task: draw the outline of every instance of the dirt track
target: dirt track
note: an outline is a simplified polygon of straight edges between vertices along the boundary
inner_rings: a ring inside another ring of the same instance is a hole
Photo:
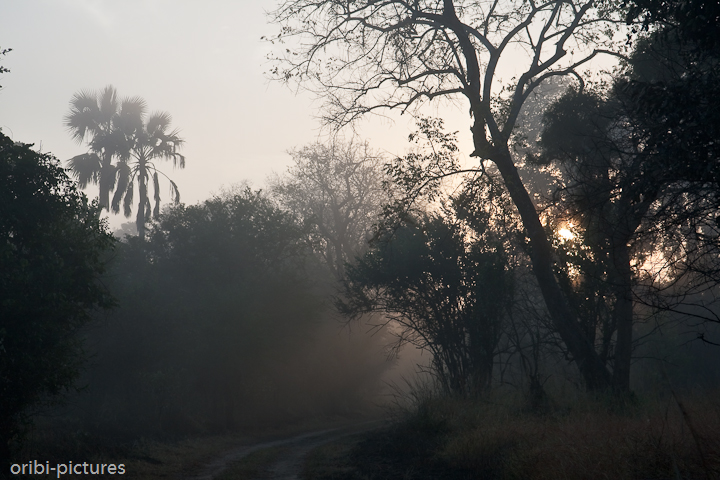
[[[254,452],[262,449],[282,446],[286,447],[281,455],[269,468],[271,478],[279,480],[297,480],[302,470],[303,460],[307,454],[315,448],[348,436],[363,433],[378,428],[383,425],[384,421],[374,420],[330,429],[315,431],[292,437],[248,445],[239,446],[204,466],[200,474],[188,478],[188,480],[211,480],[222,472],[231,464]]]

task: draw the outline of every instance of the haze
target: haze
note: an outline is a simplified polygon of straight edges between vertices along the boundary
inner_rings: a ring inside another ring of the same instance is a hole
[[[164,167],[179,186],[183,202],[193,204],[230,185],[247,180],[256,188],[261,188],[270,172],[283,172],[291,160],[286,151],[321,139],[328,134],[317,120],[311,94],[294,92],[282,85],[269,82],[264,74],[270,45],[260,38],[273,33],[277,27],[268,24],[265,12],[275,7],[275,0],[216,0],[209,2],[157,0],[145,1],[35,0],[4,2],[0,9],[1,47],[14,49],[2,62],[12,73],[4,74],[0,82],[0,128],[13,139],[31,144],[64,160],[86,151],[86,146],[74,143],[63,124],[72,95],[81,90],[99,90],[112,83],[121,96],[140,96],[146,100],[150,111],[168,111],[186,143],[183,151],[188,163],[183,171]],[[375,148],[399,155],[407,146],[406,138],[414,123],[410,117],[393,116],[394,121],[377,118],[358,125],[357,133]],[[110,220],[114,229],[127,220],[116,214]],[[467,130],[460,115],[456,129]],[[88,194],[94,196],[96,191],[88,187]]]

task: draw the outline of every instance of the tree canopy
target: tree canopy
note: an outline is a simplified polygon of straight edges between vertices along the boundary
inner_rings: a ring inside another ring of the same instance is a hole
[[[180,197],[178,186],[154,165],[156,160],[172,160],[174,167],[185,168],[185,157],[178,152],[184,142],[177,129],[170,131],[171,117],[167,112],[156,112],[148,115],[145,101],[138,97],[119,99],[115,87],[109,86],[100,92],[78,92],[71,101],[71,108],[65,123],[74,139],[80,142],[86,141],[90,152],[76,156],[69,160],[69,165],[83,189],[89,183],[99,184],[99,197],[101,207],[119,214],[121,206],[126,217],[131,216],[135,193],[135,183],[138,188],[136,223],[139,237],[144,238],[146,224],[153,215],[156,219],[160,212],[160,175],[169,181],[174,203],[178,204]],[[152,210],[149,194],[152,188],[154,204]],[[111,202],[109,196],[114,188],[115,192]]]
[[[106,253],[115,243],[104,221],[99,218],[99,208],[80,193],[57,159],[47,154],[41,154],[0,134],[0,433],[0,458],[7,460],[10,440],[18,439],[30,408],[54,399],[60,393],[72,387],[84,357],[76,332],[89,321],[93,310],[110,307],[115,303],[99,277],[105,270]]]
[[[518,158],[511,151],[509,143],[525,100],[544,81],[554,76],[570,75],[583,79],[578,70],[600,54],[615,54],[619,48],[613,37],[622,16],[613,3],[585,0],[537,2],[530,0],[500,2],[491,0],[455,1],[451,0],[406,2],[401,0],[347,2],[335,1],[286,0],[273,14],[273,20],[281,26],[280,34],[268,40],[281,44],[285,51],[276,57],[276,66],[272,72],[279,80],[298,83],[318,93],[324,99],[323,118],[335,126],[343,126],[366,114],[394,108],[406,111],[435,98],[462,99],[468,104],[474,145],[471,155],[495,165],[521,218],[531,246],[529,251],[537,281],[556,328],[590,388],[608,388],[612,383],[612,375],[597,354],[560,286],[554,272],[554,248],[526,186],[517,169]],[[501,66],[510,63],[519,71],[508,84],[501,83]]]
[[[109,276],[109,284],[121,304],[104,327],[90,332],[90,342],[99,353],[94,366],[89,371],[89,391],[77,401],[82,405],[81,416],[89,425],[133,435],[145,434],[214,432],[254,425],[292,421],[317,411],[330,412],[360,402],[365,391],[373,386],[376,371],[385,364],[383,357],[369,355],[367,349],[344,337],[326,299],[329,272],[313,265],[316,260],[304,240],[304,230],[291,213],[283,210],[264,193],[247,188],[234,190],[193,205],[179,204],[166,208],[152,225],[144,242],[133,236],[118,245],[118,253]]]

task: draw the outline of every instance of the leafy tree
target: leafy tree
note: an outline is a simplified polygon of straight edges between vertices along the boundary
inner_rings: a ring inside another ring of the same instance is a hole
[[[578,225],[579,238],[570,263],[581,273],[580,282],[596,294],[577,292],[576,308],[601,300],[604,319],[595,318],[587,332],[598,332],[602,338],[601,358],[613,364],[613,381],[618,388],[627,389],[637,305],[703,318],[717,319],[705,299],[696,297],[717,286],[719,275],[716,212],[720,204],[717,136],[720,105],[706,94],[717,87],[717,58],[708,42],[702,43],[681,24],[664,26],[638,40],[624,70],[608,88],[592,91],[571,89],[546,112],[541,144],[544,150],[540,163],[556,159],[563,172],[563,187],[556,196],[555,212]],[[702,301],[705,313],[689,307]],[[648,269],[645,263],[651,256],[655,265]],[[566,291],[573,290],[568,279]]]
[[[55,400],[60,393],[71,388],[84,358],[76,332],[91,319],[92,310],[112,307],[113,300],[99,279],[105,268],[105,254],[114,242],[104,222],[99,217],[99,208],[78,191],[56,159],[50,155],[37,153],[27,145],[19,144],[0,134],[0,461],[8,461],[11,442],[19,439],[33,407]]]
[[[461,221],[440,215],[430,215],[417,220],[407,219],[401,227],[385,232],[377,238],[368,252],[348,268],[347,301],[341,303],[342,312],[353,315],[379,312],[398,326],[398,345],[408,342],[419,348],[430,350],[433,356],[432,369],[446,393],[473,394],[489,388],[507,308],[512,295],[512,276],[506,271],[507,261],[500,246],[469,240],[471,232]]]
[[[263,193],[247,189],[235,190],[194,205],[179,204],[165,208],[157,221],[153,222],[145,241],[130,236],[120,244],[108,281],[120,304],[108,323],[89,332],[89,345],[98,355],[88,374],[88,389],[76,400],[80,407],[78,414],[89,428],[122,435],[183,434],[226,430],[243,426],[275,424],[324,412],[334,412],[358,405],[364,389],[371,389],[384,363],[345,335],[338,335],[339,326],[329,307],[322,285],[330,281],[328,270],[317,268],[304,240],[302,225]]]
[[[647,31],[652,27],[661,29],[680,30],[685,39],[696,44],[700,49],[713,49],[720,45],[717,36],[713,30],[720,21],[720,2],[713,0],[625,0],[622,5],[627,8],[626,21],[630,24],[637,19],[641,19],[643,30]],[[636,27],[633,33],[639,33]]]
[[[518,171],[515,157],[509,143],[525,100],[545,79],[568,74],[581,78],[577,70],[598,55],[618,50],[611,36],[621,17],[611,2],[595,2],[591,0],[561,0],[538,3],[531,0],[499,1],[428,1],[408,2],[399,0],[348,2],[334,1],[286,0],[274,14],[274,20],[281,25],[281,33],[269,40],[282,43],[284,51],[273,72],[279,80],[297,82],[318,93],[326,100],[324,119],[337,126],[345,125],[366,114],[389,108],[405,110],[417,107],[424,101],[440,98],[463,98],[469,106],[474,144],[472,155],[495,165],[518,211],[529,239],[534,273],[555,326],[590,389],[611,386],[611,376],[582,327],[555,275],[555,251],[537,209]],[[498,78],[500,65],[512,56],[512,64],[521,72],[509,85],[502,85]],[[516,44],[522,44],[527,55],[521,60]]]

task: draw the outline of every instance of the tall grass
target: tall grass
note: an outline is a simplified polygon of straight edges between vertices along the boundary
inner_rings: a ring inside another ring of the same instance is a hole
[[[633,479],[720,478],[720,391],[684,395],[682,401],[686,416],[681,411],[676,400],[671,396],[653,400],[640,399],[620,405],[608,399],[587,396],[564,402],[556,400],[541,414],[524,410],[522,399],[506,395],[476,399],[439,397],[427,391],[413,393],[414,408],[406,410],[406,424],[439,426],[439,445],[434,454],[438,461],[458,468],[480,478],[543,480],[572,479]],[[688,418],[694,427],[694,434],[689,427]]]

